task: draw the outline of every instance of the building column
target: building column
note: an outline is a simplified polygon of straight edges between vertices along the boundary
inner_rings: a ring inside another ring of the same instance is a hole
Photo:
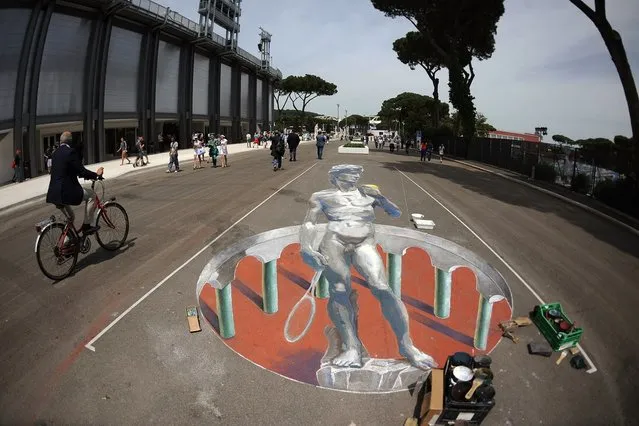
[[[263,307],[264,313],[271,314],[278,312],[278,299],[277,276],[277,259],[267,262],[262,265],[263,270],[262,279],[262,285]]]
[[[22,130],[14,137],[20,137],[20,143],[23,153],[23,162],[22,167],[24,167],[24,160],[28,157],[32,165],[37,164],[38,158],[37,150],[38,144],[36,129],[37,103],[38,97],[39,80],[44,48],[51,18],[54,10],[55,2],[51,1],[46,4],[46,8],[43,12],[41,24],[34,47],[33,58],[31,73],[31,79],[29,85],[29,94],[27,120],[27,143],[24,147],[24,137]],[[21,127],[24,127],[24,120]]]
[[[160,42],[159,31],[150,31],[148,34],[148,41],[146,45],[147,52],[145,56],[146,62],[145,61],[146,68],[143,72],[142,78],[145,84],[143,89],[145,93],[144,102],[145,103],[144,110],[146,116],[145,125],[145,129],[141,134],[147,142],[158,135],[155,134],[155,121],[156,111],[155,107],[158,55],[159,42]],[[187,142],[180,136],[181,147],[187,147]]]
[[[208,106],[209,128],[211,133],[217,133],[219,127],[216,123],[219,110],[219,59],[213,55],[210,59],[209,70],[208,95]]]
[[[232,66],[231,79],[231,111],[232,123],[231,142],[236,143],[246,142],[241,134],[241,126],[240,122],[241,118],[241,71],[239,63],[235,62]]]
[[[213,95],[213,122],[211,123],[211,127],[216,135],[220,135],[220,109],[221,93],[220,95],[222,72],[222,62],[219,56],[216,56],[213,60],[214,68],[213,73],[214,71],[213,88],[213,92],[208,94],[209,96]]]
[[[486,350],[490,326],[493,304],[483,296],[480,295],[476,326],[474,337],[474,347],[481,350]]]
[[[268,110],[269,88],[269,80],[264,78],[262,85],[262,104],[258,107],[262,109],[262,124],[263,130],[270,130],[270,123],[268,115]]]
[[[178,107],[178,116],[181,139],[191,140],[190,137],[192,133],[192,110],[193,74],[194,49],[192,43],[184,43],[181,49],[180,62]]]
[[[232,299],[232,284],[230,283],[221,289],[216,289],[216,305],[219,323],[220,335],[225,339],[231,338],[235,336],[234,317]]]
[[[402,260],[402,254],[387,253],[387,269],[388,275],[389,285],[393,292],[397,297],[401,298],[401,282]]]
[[[106,82],[107,64],[109,60],[109,47],[111,44],[111,31],[113,27],[113,19],[110,15],[106,21],[102,40],[99,48],[101,53],[99,56],[99,62],[96,69],[96,74],[94,80],[95,101],[94,102],[95,114],[93,118],[95,121],[95,132],[93,132],[95,139],[96,154],[98,162],[106,160],[106,146],[104,140],[104,92],[106,89]]]
[[[86,154],[91,163],[106,160],[106,150],[104,142],[104,97],[108,57],[112,24],[112,16],[98,18],[89,47],[85,92],[85,109],[84,132],[87,149]]]
[[[28,74],[28,67],[30,59],[35,53],[31,49],[35,35],[42,16],[44,15],[41,2],[37,2],[33,7],[26,31],[21,51],[16,81],[16,86],[14,104],[14,136],[12,156],[18,148],[23,149],[23,125],[28,125],[29,118],[27,114],[23,115],[25,96],[25,91],[29,92],[30,82],[25,78]]]
[[[253,135],[257,129],[257,113],[257,77],[255,73],[249,73],[249,100],[250,104],[249,109],[249,132]]]
[[[434,312],[437,317],[447,319],[450,315],[452,282],[452,273],[435,267],[435,295]]]

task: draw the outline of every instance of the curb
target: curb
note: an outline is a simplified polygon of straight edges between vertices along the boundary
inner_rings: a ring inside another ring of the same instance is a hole
[[[46,199],[46,193],[6,206],[0,208],[0,217],[2,217],[12,213],[39,203]],[[160,163],[155,162],[151,165],[140,168],[134,168],[122,173],[115,177],[108,179],[111,180],[116,180],[123,177],[148,172],[161,167],[166,167],[168,162]],[[240,151],[233,154],[234,155],[241,155],[260,151],[265,148],[253,148]],[[305,143],[307,144],[315,141],[303,141],[299,144]],[[43,175],[35,178],[35,179],[47,177]]]
[[[629,231],[639,237],[639,229],[638,229],[607,214],[577,201],[571,199],[557,193],[519,179],[514,178],[492,170],[481,167],[464,161],[458,160],[448,157],[449,160],[470,167],[495,175],[510,181],[518,183],[561,200],[595,215],[607,220]]]

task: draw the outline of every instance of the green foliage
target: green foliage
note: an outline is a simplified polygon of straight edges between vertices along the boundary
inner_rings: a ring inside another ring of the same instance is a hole
[[[489,123],[487,117],[481,113],[477,113],[475,119],[475,123],[476,135],[480,137],[486,137],[490,131],[494,131],[497,129]]]
[[[437,74],[443,66],[441,57],[424,38],[422,34],[418,32],[408,32],[405,37],[396,40],[393,44],[393,49],[396,53],[399,60],[403,63],[408,65],[413,69],[417,66],[421,67],[425,70],[433,85],[433,99],[434,99],[432,120],[433,127],[438,127],[440,123],[439,84],[439,78],[437,78]]]
[[[637,144],[630,138],[619,135],[614,137],[615,165],[615,169],[617,172],[627,176],[634,173],[635,167],[639,162]]]
[[[343,118],[339,123],[340,128],[346,125],[360,127],[367,129],[369,122],[368,118],[357,114],[353,114]]]
[[[460,112],[460,121],[465,137],[472,138],[475,134],[475,109],[470,89],[474,76],[472,65],[472,58],[483,60],[490,58],[494,52],[497,23],[505,11],[504,0],[419,0],[371,0],[374,7],[390,17],[402,17],[410,21],[419,32],[449,71],[449,98],[452,104]]]
[[[331,96],[337,93],[337,86],[315,75],[307,74],[303,76],[288,76],[279,83],[274,90],[273,95],[280,111],[278,98],[285,97],[284,104],[281,109],[283,109],[286,102],[291,99],[293,108],[302,112],[305,112],[307,105],[314,99],[320,96]],[[301,108],[298,109],[297,102],[302,102]]]
[[[277,115],[275,119],[277,129],[294,128],[298,130],[305,129],[312,132],[316,123],[320,125],[325,124],[323,119],[318,118],[319,114],[312,112],[305,112],[294,110],[282,110]],[[334,123],[332,123],[333,127]]]
[[[350,142],[342,146],[345,146],[343,147],[360,148],[365,147],[365,145],[363,142],[357,143],[359,142]]]
[[[540,163],[535,166],[535,179],[538,180],[551,183],[555,183],[557,176],[557,172],[553,164],[548,164]]]
[[[444,65],[440,56],[427,41],[421,33],[413,31],[406,34],[406,36],[396,40],[393,44],[393,49],[396,53],[399,60],[403,63],[414,67],[418,65],[425,69],[432,80],[434,76]]]
[[[557,134],[552,136],[552,140],[559,143],[568,144],[573,144],[574,142],[573,140],[565,136],[560,134]]]
[[[603,180],[596,185],[593,193],[594,197],[606,204],[612,207],[632,215],[639,218],[639,192],[635,186],[633,181],[629,179],[621,179],[616,181],[608,180]]]
[[[614,156],[613,158],[614,145],[611,140],[603,138],[592,138],[588,139],[577,140],[574,144],[581,145],[580,152],[585,162],[590,163],[594,162],[595,167],[601,167],[610,168],[614,167]]]
[[[578,173],[572,178],[571,185],[571,189],[576,192],[584,194],[588,193],[591,187],[591,181],[590,176],[584,173]]]
[[[432,128],[434,106],[436,101],[431,97],[409,92],[404,92],[393,98],[383,101],[381,108],[378,114],[383,123],[383,127],[390,129],[393,123],[403,123],[405,134],[409,136],[415,135],[416,131],[421,130],[423,131],[428,128]],[[439,102],[439,114],[448,120],[449,108],[449,104]]]

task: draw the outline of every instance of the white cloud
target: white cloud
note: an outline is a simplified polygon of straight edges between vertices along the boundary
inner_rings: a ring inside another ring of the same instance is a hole
[[[474,65],[477,76],[472,88],[477,107],[498,128],[514,131],[533,131],[536,125],[548,126],[550,134],[560,133],[576,138],[600,136],[607,137],[630,133],[627,107],[617,73],[594,25],[567,0],[506,0],[506,12],[499,23],[496,51],[492,59]],[[286,75],[316,74],[338,85],[339,93],[333,97],[316,99],[310,105],[310,110],[335,115],[337,102],[347,107],[350,113],[373,114],[378,111],[382,101],[404,91],[431,94],[432,86],[424,71],[412,71],[397,60],[392,49],[392,42],[412,29],[409,23],[398,19],[392,20],[373,8],[370,0],[352,0],[347,2],[338,0],[243,0],[242,6],[240,46],[257,55],[258,27],[262,26],[273,35],[271,50],[275,65]],[[618,0],[608,3],[608,16],[613,25],[621,34],[636,77],[639,69],[639,29],[636,25],[639,3],[635,0]],[[198,0],[159,0],[164,4],[196,21]],[[441,79],[440,92],[442,99],[447,100],[447,84],[445,71]]]

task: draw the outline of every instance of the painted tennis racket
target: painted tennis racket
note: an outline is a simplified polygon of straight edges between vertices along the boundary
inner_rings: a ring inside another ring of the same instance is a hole
[[[318,269],[315,273],[312,279],[309,287],[302,297],[294,306],[288,316],[284,326],[284,338],[290,343],[296,342],[306,335],[312,324],[316,311],[316,304],[314,296],[314,292],[321,277],[323,269]],[[309,317],[305,326],[301,333],[295,337],[291,337],[289,333],[290,321],[294,315],[301,306],[305,299],[310,301],[311,308]]]

